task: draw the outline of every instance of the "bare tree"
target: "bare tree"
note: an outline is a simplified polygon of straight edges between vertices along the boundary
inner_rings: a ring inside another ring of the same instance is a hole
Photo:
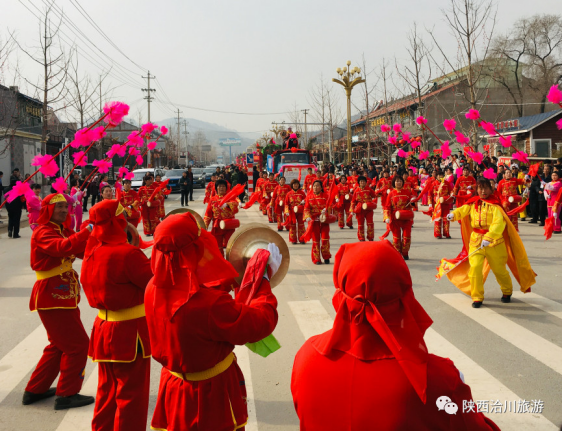
[[[15,87],[19,74],[16,66],[16,72],[14,75],[14,85],[5,87],[0,87],[0,157],[5,157],[8,149],[10,145],[10,141],[18,126],[17,95],[17,87]],[[0,82],[5,84],[6,78],[6,71],[9,66],[9,61],[15,45],[15,41],[12,37],[6,41],[0,38]]]
[[[311,107],[312,114],[312,118],[314,122],[321,123],[322,130],[321,134],[322,138],[322,145],[324,145],[326,141],[325,139],[326,123],[326,113],[327,97],[328,91],[322,74],[321,73],[319,83],[310,91],[310,97],[308,101]],[[331,151],[330,153],[330,158],[332,158]]]
[[[383,57],[381,65],[379,66],[378,77],[382,85],[382,89],[383,101],[385,111],[384,118],[384,122],[389,125],[392,121],[392,117],[389,112],[388,108],[389,104],[389,99],[393,100],[390,92],[392,83],[392,75],[388,68],[387,60]],[[394,149],[391,145],[386,142],[382,149],[385,150],[386,148],[386,157],[389,162]]]
[[[23,48],[15,38],[17,45],[27,56],[42,68],[42,76],[40,82],[35,83],[25,79],[28,84],[33,88],[42,100],[42,131],[41,135],[42,153],[46,154],[46,144],[49,132],[49,116],[65,106],[57,106],[66,100],[68,92],[67,84],[69,66],[71,55],[64,52],[58,37],[63,17],[62,13],[58,22],[53,22],[51,18],[52,10],[52,4],[48,4],[45,9],[39,25],[39,46],[32,49]]]
[[[458,80],[465,80],[468,92],[465,96],[471,109],[477,109],[478,93],[478,84],[485,70],[483,60],[487,58],[495,26],[497,10],[491,0],[449,0],[450,4],[449,10],[442,9],[443,16],[459,46],[458,65],[453,65],[451,58],[445,52],[443,47],[438,41],[433,29],[428,30],[435,45],[443,58],[443,63],[451,70],[447,72],[442,69],[442,74],[452,73]],[[477,143],[477,124],[474,120],[471,129],[471,140],[474,147]],[[438,65],[441,63],[434,60],[434,64]]]
[[[326,106],[325,110],[327,114],[326,118],[328,125],[330,135],[329,138],[330,161],[334,164],[334,152],[333,148],[334,140],[334,130],[345,118],[343,110],[341,108],[342,105],[337,94],[341,93],[336,91],[332,88],[326,87]]]

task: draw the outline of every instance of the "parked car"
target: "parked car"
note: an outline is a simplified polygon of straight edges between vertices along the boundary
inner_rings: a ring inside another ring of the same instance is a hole
[[[187,171],[183,169],[171,169],[166,171],[163,180],[169,180],[168,184],[168,188],[174,192],[180,190],[180,186],[179,181],[183,174],[183,173]]]
[[[194,188],[199,187],[204,189],[207,183],[204,172],[204,168],[192,168],[193,178],[194,184]]]
[[[147,173],[150,173],[164,177],[164,170],[160,168],[147,168],[143,169],[138,169],[133,171],[134,176],[131,182],[131,186],[133,190],[137,191],[142,185],[142,181],[144,177]]]

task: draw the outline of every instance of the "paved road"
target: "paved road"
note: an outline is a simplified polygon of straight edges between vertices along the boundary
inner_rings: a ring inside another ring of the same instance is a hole
[[[412,274],[416,296],[435,321],[425,337],[430,351],[452,359],[471,385],[474,399],[499,412],[489,414],[503,430],[556,430],[562,423],[562,291],[560,287],[562,247],[560,236],[545,243],[540,227],[523,223],[521,234],[534,269],[540,275],[531,295],[515,295],[512,304],[501,304],[499,287],[493,278],[488,281],[486,307],[473,311],[469,300],[446,280],[434,283],[435,268],[441,257],[454,257],[460,249],[460,232],[457,224],[452,227],[453,240],[435,240],[427,217],[418,213],[413,231],[413,244],[408,265]],[[284,347],[266,360],[239,347],[236,352],[248,384],[250,419],[247,430],[298,430],[298,419],[294,412],[290,391],[290,380],[293,357],[305,339],[329,328],[335,313],[331,305],[333,286],[331,279],[333,265],[313,266],[310,260],[310,245],[290,245],[291,265],[289,273],[283,283],[275,289],[279,302],[279,324],[274,334]],[[8,239],[4,232],[0,237],[0,429],[26,431],[89,431],[93,408],[84,408],[66,412],[54,412],[52,399],[27,407],[21,406],[21,397],[26,383],[46,343],[46,335],[36,314],[27,311],[34,275],[29,268],[29,229],[25,227],[20,240]],[[338,230],[332,230],[332,254],[342,243],[356,241],[356,230]],[[97,367],[89,362],[82,393],[94,395],[97,381]],[[159,364],[152,362],[150,413],[154,407],[160,368]],[[96,313],[83,299],[81,307],[85,327],[90,329]],[[255,207],[239,215],[242,223],[265,221]],[[535,400],[544,406],[542,413],[513,413],[528,406],[531,411]],[[167,211],[179,207],[178,195],[171,195],[166,203]],[[196,191],[193,208],[202,213],[202,191]],[[376,237],[383,233],[382,217],[377,210],[375,223]],[[288,241],[288,232],[281,234]]]

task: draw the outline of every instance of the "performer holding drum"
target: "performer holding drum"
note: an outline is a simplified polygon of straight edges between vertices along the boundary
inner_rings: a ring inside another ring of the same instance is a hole
[[[525,180],[514,178],[511,170],[506,170],[504,174],[504,179],[499,182],[497,189],[501,197],[502,205],[506,213],[515,208],[522,202],[522,198],[519,194],[518,187],[525,184]],[[519,233],[518,224],[518,214],[515,214],[510,217],[510,220]]]
[[[284,208],[285,216],[288,220],[289,240],[292,244],[296,244],[299,239],[305,232],[303,216],[306,196],[306,192],[301,189],[299,181],[296,179],[291,180],[291,191],[286,195]],[[302,240],[301,243],[305,243]]]
[[[286,184],[286,178],[282,177],[279,180],[279,185],[275,188],[270,205],[273,205],[274,207],[275,216],[277,220],[277,227],[278,231],[283,231],[284,223],[283,215],[284,211],[286,198],[287,194],[291,191],[291,186]]]
[[[393,181],[393,185],[394,189],[389,193],[389,203],[391,207],[391,218],[384,221],[389,224],[393,235],[393,247],[402,255],[405,260],[409,260],[409,251],[411,243],[411,231],[413,223],[414,215],[412,208],[411,198],[416,195],[408,188],[404,188],[404,180],[397,175]]]
[[[240,221],[235,219],[235,215],[238,211],[239,202],[235,197],[222,204],[220,204],[227,191],[227,184],[225,180],[217,180],[215,184],[217,194],[211,198],[206,210],[204,218],[206,228],[213,222],[211,233],[215,238],[219,248],[223,254],[229,239],[234,232],[236,228],[240,226]]]
[[[304,210],[304,217],[306,221],[312,223],[312,248],[311,257],[314,264],[318,265],[322,263],[321,256],[324,260],[324,263],[329,264],[331,259],[329,236],[329,224],[327,219],[328,207],[327,209],[328,197],[324,192],[321,180],[315,180],[312,187],[312,192],[307,195]]]
[[[355,189],[351,202],[351,209],[356,215],[358,226],[358,237],[359,241],[365,241],[365,221],[367,226],[367,238],[370,242],[374,240],[374,233],[373,210],[376,209],[376,193],[369,187],[367,187],[367,179],[363,176],[359,176],[358,181],[359,187]]]
[[[337,187],[338,187],[338,193],[336,201],[336,211],[338,219],[338,225],[340,229],[344,229],[344,225],[347,221],[347,225],[351,230],[353,226],[351,214],[351,198],[353,194],[351,186],[348,184],[346,175],[342,175],[340,178],[340,182]]]

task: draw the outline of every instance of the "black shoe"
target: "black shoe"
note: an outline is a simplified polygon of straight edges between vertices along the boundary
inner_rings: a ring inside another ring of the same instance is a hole
[[[330,264],[330,260],[329,259],[325,259],[324,262],[326,264]]]
[[[321,262],[316,262],[313,264],[317,265],[321,265],[323,263]]]
[[[501,300],[502,303],[510,303],[511,301],[511,295],[507,295],[503,294]]]
[[[406,256],[403,256],[404,260],[409,260],[409,256],[408,255],[404,255]]]
[[[474,301],[472,304],[472,308],[480,308],[483,302],[481,301]]]
[[[439,236],[437,237],[435,238],[437,239],[444,239],[440,236]]]
[[[345,227],[340,227],[341,230],[345,229],[343,228]]]
[[[526,218],[524,217],[519,220],[521,221],[526,221]]]
[[[91,396],[85,396],[80,394],[76,394],[71,396],[65,397],[56,397],[54,409],[59,410],[67,409],[80,407],[92,404],[95,402],[95,398]]]
[[[353,229],[353,226],[349,226],[350,229]]]
[[[562,234],[562,231],[555,231],[552,233],[557,234]]]
[[[545,223],[541,223],[543,222],[539,223],[539,226],[545,226]]]
[[[448,239],[452,239],[452,237],[451,236],[447,236],[444,238]]]
[[[296,242],[291,242],[291,244],[295,245],[299,243]]]
[[[537,224],[538,222],[534,220],[529,221],[530,224]]]
[[[56,388],[51,388],[45,392],[40,394],[36,394],[31,392],[25,391],[23,396],[22,403],[24,405],[29,405],[41,400],[44,399],[54,396],[56,393]]]
[[[19,235],[15,235],[14,234],[13,239],[21,238],[21,236]]]
[[[10,229],[8,232],[8,237],[12,238],[12,232]]]

